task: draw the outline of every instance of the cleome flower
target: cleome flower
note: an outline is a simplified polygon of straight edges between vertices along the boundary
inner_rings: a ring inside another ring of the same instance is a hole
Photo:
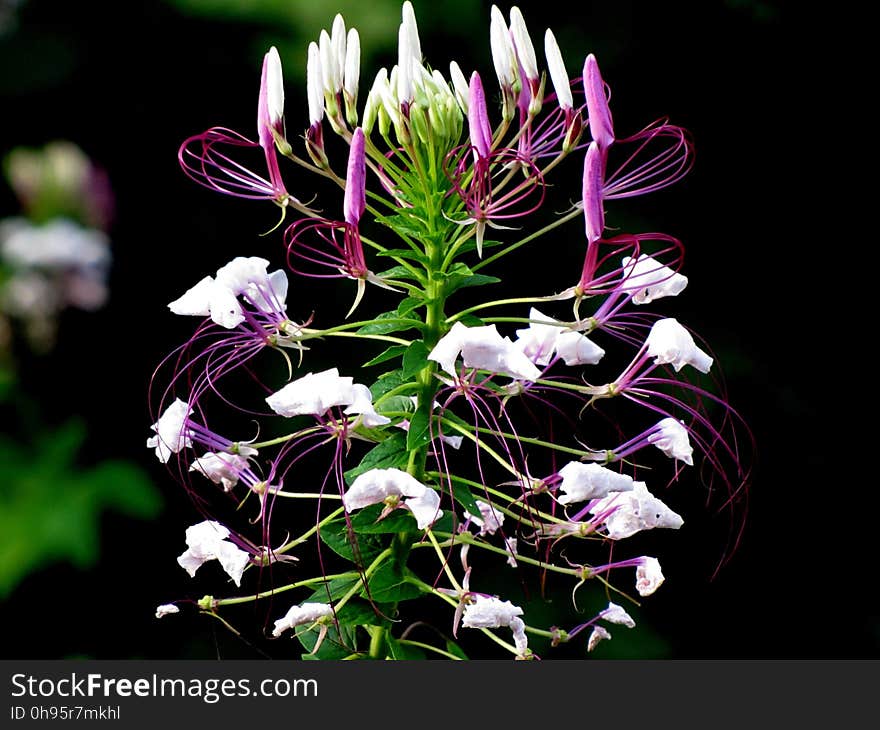
[[[394,509],[399,507],[408,509],[413,515],[420,530],[427,529],[443,515],[440,505],[440,496],[436,491],[426,486],[407,473],[395,468],[387,469],[372,469],[359,475],[344,494],[343,500],[346,510],[351,511],[376,504],[384,503],[386,507],[381,516],[384,517]]]

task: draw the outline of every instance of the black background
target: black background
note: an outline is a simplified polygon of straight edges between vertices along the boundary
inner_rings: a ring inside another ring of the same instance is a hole
[[[876,551],[871,542],[877,503],[865,430],[849,414],[868,408],[869,366],[846,352],[853,320],[861,314],[853,286],[834,273],[842,263],[857,277],[860,234],[833,239],[831,188],[841,186],[820,170],[837,127],[828,114],[830,29],[811,26],[780,1],[617,2],[519,3],[535,37],[550,23],[571,59],[581,37],[601,60],[618,128],[633,130],[664,114],[691,130],[696,141],[697,165],[683,184],[628,206],[642,220],[685,241],[691,285],[674,310],[711,342],[726,371],[731,400],[751,424],[759,448],[747,527],[736,556],[715,580],[709,580],[723,542],[723,521],[707,518],[662,544],[667,585],[645,604],[643,616],[668,643],[670,658],[875,658],[880,646],[880,617],[870,597]],[[193,616],[154,621],[154,605],[210,589],[208,580],[196,587],[175,563],[185,527],[197,518],[190,502],[142,446],[150,425],[145,393],[153,367],[184,335],[185,327],[166,316],[165,303],[234,255],[262,255],[281,263],[280,240],[257,235],[275,222],[265,207],[212,195],[189,182],[176,165],[179,141],[213,124],[252,133],[261,44],[277,31],[270,27],[184,16],[162,3],[33,2],[21,6],[19,32],[0,40],[3,74],[0,151],[59,138],[73,139],[108,170],[118,199],[110,306],[95,315],[68,314],[54,355],[27,362],[23,385],[39,395],[48,420],[80,412],[90,423],[90,448],[83,461],[109,454],[134,459],[150,470],[167,503],[160,520],[149,523],[106,518],[101,564],[87,573],[60,565],[31,576],[1,608],[6,658],[261,657],[256,648]],[[479,28],[458,28],[447,20],[438,34],[428,30],[444,9],[416,2],[426,56],[443,69],[451,47],[463,68],[478,67],[489,77],[488,4]],[[554,256],[521,259],[513,283],[562,267],[580,266],[573,245]],[[288,75],[288,127],[305,122],[304,82]],[[319,289],[304,282],[299,316],[307,316]],[[3,190],[2,213],[16,212],[11,192]],[[576,165],[570,167],[572,191],[579,185]],[[344,312],[349,291],[335,305]],[[327,27],[336,8],[327,3]]]

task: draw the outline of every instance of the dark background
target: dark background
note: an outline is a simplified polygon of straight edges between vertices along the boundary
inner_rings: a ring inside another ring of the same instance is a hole
[[[736,556],[714,580],[710,579],[724,542],[724,518],[700,517],[701,499],[682,505],[690,528],[657,545],[668,581],[643,607],[640,618],[663,641],[653,646],[634,644],[630,655],[677,658],[876,657],[880,646],[880,618],[870,595],[876,553],[871,534],[878,504],[849,409],[856,394],[847,386],[867,374],[852,371],[841,355],[847,316],[832,267],[846,251],[828,239],[828,200],[816,192],[830,183],[818,173],[825,92],[802,21],[788,6],[772,0],[662,2],[581,2],[575,15],[568,4],[520,2],[538,48],[546,24],[554,28],[573,76],[585,51],[595,51],[611,89],[616,128],[631,132],[662,115],[691,130],[696,141],[697,165],[683,184],[620,207],[636,226],[669,232],[685,241],[690,287],[675,305],[675,315],[706,336],[725,368],[731,400],[752,426],[758,447],[747,526]],[[150,425],[145,393],[153,368],[183,337],[187,327],[167,315],[165,304],[234,255],[260,255],[282,263],[280,236],[257,236],[275,223],[271,208],[211,194],[188,181],[178,168],[175,150],[184,138],[216,124],[254,134],[256,87],[262,53],[277,42],[285,65],[288,131],[306,123],[303,64],[307,41],[330,24],[337,5],[313,2],[300,25],[281,25],[277,16],[211,12],[212,2],[66,3],[33,0],[18,5],[17,26],[0,37],[0,152],[62,138],[72,140],[107,169],[117,197],[110,306],[97,314],[67,313],[53,354],[26,360],[21,387],[37,394],[48,422],[78,412],[90,425],[84,463],[108,454],[140,462],[152,475],[166,502],[161,518],[147,523],[107,515],[102,524],[102,559],[88,572],[59,563],[31,575],[0,608],[6,658],[94,658],[259,657],[262,652],[219,626],[192,614],[154,621],[155,604],[208,591],[212,583],[191,581],[174,562],[183,547],[183,529],[198,518],[186,496],[143,446]],[[480,68],[489,79],[488,4],[415,2],[425,53],[444,72],[451,48],[463,69]],[[513,283],[580,266],[580,242],[560,235],[554,255],[520,258]],[[363,88],[381,63],[393,63],[397,10],[392,7],[390,41],[363,65]],[[307,282],[295,288],[296,316],[308,316],[319,289]],[[6,188],[0,194],[0,214],[15,214],[15,200]],[[577,164],[567,166],[572,191],[579,189]],[[334,306],[347,307],[348,290]]]

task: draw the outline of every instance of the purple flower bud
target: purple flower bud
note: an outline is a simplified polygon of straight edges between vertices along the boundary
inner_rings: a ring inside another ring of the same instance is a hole
[[[350,151],[348,163],[344,201],[344,217],[346,222],[357,227],[366,205],[365,194],[365,140],[362,128],[356,128],[350,144]]]
[[[471,77],[469,89],[468,118],[471,143],[480,158],[485,159],[489,157],[491,149],[492,137],[488,116],[485,95],[479,74],[475,70]]]
[[[604,180],[606,156],[596,141],[590,144],[585,157],[583,180],[583,202],[586,231],[588,242],[592,243],[600,239],[605,228],[602,191]]]
[[[602,150],[606,150],[615,140],[612,119],[605,92],[605,86],[595,58],[593,54],[589,54],[586,59],[583,71],[583,79],[591,132],[593,139]]]

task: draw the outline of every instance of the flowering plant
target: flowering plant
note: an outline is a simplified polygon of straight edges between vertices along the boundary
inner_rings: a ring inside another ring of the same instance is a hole
[[[288,267],[298,275],[349,280],[355,287],[346,322],[324,326],[319,311],[306,319],[288,314],[288,274],[261,257],[235,257],[168,305],[173,313],[203,318],[194,335],[167,358],[154,375],[155,424],[148,445],[204,505],[207,519],[188,528],[180,565],[192,575],[215,559],[237,588],[253,578],[255,589],[227,597],[206,596],[195,602],[200,610],[227,622],[228,606],[267,601],[272,637],[297,636],[310,657],[402,658],[432,654],[461,659],[464,653],[454,639],[465,629],[477,629],[517,659],[535,658],[529,636],[560,644],[589,629],[588,650],[611,635],[605,625],[635,626],[630,614],[615,601],[575,627],[541,626],[508,598],[481,589],[491,578],[478,551],[516,569],[558,574],[578,588],[589,581],[633,604],[638,600],[616,582],[622,573],[639,597],[649,596],[665,581],[659,560],[649,555],[610,558],[611,546],[647,529],[680,529],[684,519],[656,496],[665,479],[643,474],[659,459],[672,463],[672,481],[701,458],[710,487],[721,483],[726,505],[739,500],[748,474],[737,443],[741,419],[706,379],[714,359],[678,320],[645,311],[645,305],[683,292],[682,243],[656,232],[607,234],[606,203],[649,193],[678,181],[691,168],[693,147],[687,131],[662,119],[629,136],[617,135],[597,60],[588,54],[581,77],[571,82],[553,32],[547,29],[544,45],[551,92],[520,10],[491,10],[490,45],[501,98],[500,113],[490,113],[482,77],[450,63],[449,78],[424,64],[414,10],[404,2],[396,66],[380,70],[360,108],[360,36],[339,17],[307,50],[308,121],[301,154],[286,132],[281,62],[274,47],[264,57],[258,107],[258,139],[216,126],[183,142],[178,156],[186,174],[211,190],[272,203],[297,218],[284,230]],[[501,262],[512,253],[576,219],[585,221],[584,262],[579,275],[559,280],[554,290],[457,306],[463,291],[503,283]],[[567,159],[584,166],[581,201],[529,232],[524,227],[548,214],[549,174]],[[341,218],[327,217],[281,170],[285,158],[342,190]],[[338,338],[363,347],[363,365],[357,374],[307,367],[307,360]],[[450,626],[440,642],[414,640],[411,605],[424,599],[447,605]],[[208,511],[210,481],[239,505],[255,500],[252,522],[238,526]],[[636,405],[632,431],[615,415],[585,429],[585,418],[613,399]],[[394,307],[373,317],[351,321],[371,286],[392,292]],[[288,383],[261,375],[262,354],[282,353],[289,367]],[[313,520],[300,535],[291,530],[304,500],[314,500]],[[344,174],[325,135],[329,129],[348,146]],[[239,374],[252,385],[247,403],[231,392]],[[247,437],[235,415],[259,421],[259,435]],[[317,555],[317,575],[301,575],[309,554]],[[157,616],[178,612],[178,602],[159,606]],[[604,383],[594,375],[609,368],[615,375]],[[563,555],[557,546],[578,543]]]

